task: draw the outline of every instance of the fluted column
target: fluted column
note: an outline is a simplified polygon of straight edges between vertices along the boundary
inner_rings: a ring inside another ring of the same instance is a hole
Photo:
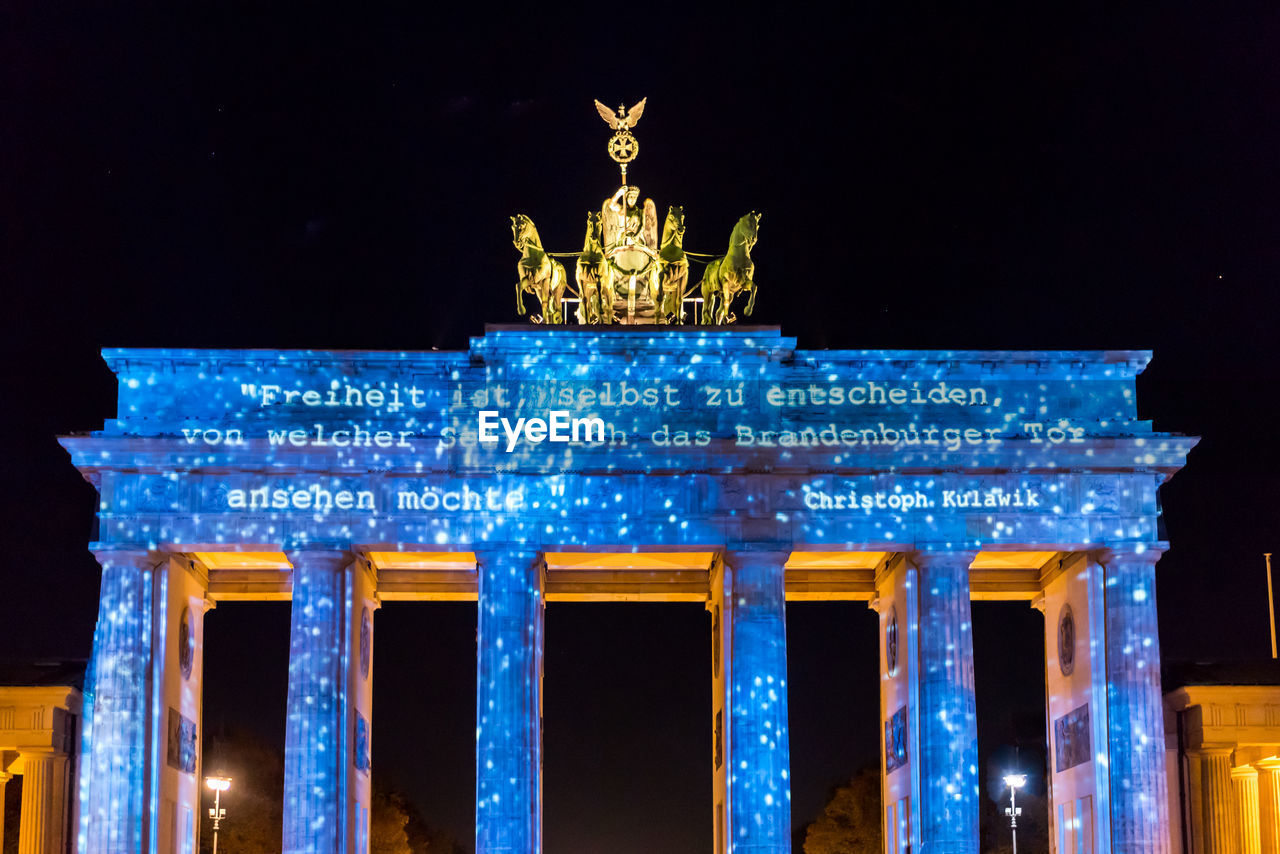
[[[1253,764],[1258,772],[1259,812],[1260,824],[1260,849],[1263,854],[1280,854],[1280,759],[1270,758]]]
[[[1161,553],[1151,549],[1133,551],[1116,550],[1100,557],[1105,570],[1106,645],[1111,801],[1112,854],[1167,854],[1170,849],[1159,643],[1156,602],[1155,564]]]
[[[541,804],[542,748],[541,742],[543,629],[543,561],[536,551],[517,550],[478,553],[479,577],[477,673],[477,735],[476,854],[541,854],[542,809]]]
[[[1234,854],[1237,849],[1236,817],[1232,801],[1230,749],[1205,749],[1198,752],[1201,769],[1201,814],[1204,822],[1203,833],[1206,854]]]
[[[153,601],[152,596],[153,568],[158,561],[143,550],[101,550],[95,553],[102,568],[99,614],[94,636],[90,679],[86,685],[85,753],[82,757],[81,824],[89,854],[133,854],[144,849],[146,808],[149,711]]]
[[[729,729],[729,793],[730,825],[727,832],[733,854],[785,854],[791,851],[791,805],[789,751],[784,569],[788,553],[743,550],[725,553],[724,561],[731,597],[731,666],[728,673],[731,722]]]
[[[23,770],[22,793],[19,826],[19,854],[52,854],[63,850],[65,820],[66,756],[57,754],[52,748],[38,751],[22,751]]]
[[[293,568],[283,816],[283,851],[287,854],[342,854],[346,847],[346,763],[350,748],[345,704],[347,636],[351,611],[346,580],[352,557],[344,551],[315,549],[288,552]]]
[[[1231,778],[1241,854],[1261,854],[1259,825],[1258,772],[1252,767],[1234,767],[1231,771]]]
[[[3,806],[4,802],[6,785],[13,775],[0,770],[0,845],[4,838],[4,813]]]
[[[979,845],[976,707],[970,601],[969,568],[974,556],[972,552],[918,553],[913,560],[919,571],[918,593],[919,709],[921,849],[939,854],[976,854]]]

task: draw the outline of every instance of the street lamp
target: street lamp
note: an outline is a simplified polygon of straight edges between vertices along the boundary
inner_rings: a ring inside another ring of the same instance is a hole
[[[226,817],[226,809],[220,807],[220,794],[230,788],[231,778],[225,777],[210,777],[205,779],[207,787],[215,792],[215,806],[209,809],[209,816],[213,821],[213,854],[217,854],[217,836],[221,821]]]
[[[1017,854],[1016,830],[1017,824],[1017,818],[1022,812],[1021,808],[1016,807],[1016,790],[1026,784],[1026,774],[1011,774],[1004,776],[1003,780],[1010,790],[1010,806],[1005,809],[1005,814],[1010,818],[1012,837],[1012,848],[1013,854]]]

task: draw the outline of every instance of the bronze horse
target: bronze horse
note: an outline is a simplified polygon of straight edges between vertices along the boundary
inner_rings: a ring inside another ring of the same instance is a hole
[[[562,299],[567,283],[564,266],[544,252],[537,230],[529,217],[521,214],[511,218],[514,246],[523,254],[518,262],[518,281],[516,286],[517,312],[522,316],[526,312],[523,299],[524,292],[538,296],[543,314],[530,318],[535,322],[558,324],[563,322]]]
[[[602,246],[602,230],[600,214],[589,211],[583,248],[577,260],[575,274],[580,302],[577,319],[580,323],[601,324],[603,314],[606,322],[613,322],[613,292],[600,293],[606,288],[606,261]]]
[[[740,218],[732,231],[729,248],[726,254],[712,260],[706,267],[700,286],[704,302],[702,316],[703,324],[722,324],[731,323],[736,319],[730,310],[732,301],[735,295],[744,291],[748,293],[748,301],[744,311],[744,316],[751,316],[757,291],[754,281],[754,264],[750,257],[750,252],[757,240],[758,224],[762,214],[752,212]]]
[[[661,306],[655,306],[655,311],[664,314],[668,322],[675,320],[683,323],[683,301],[687,287],[689,263],[682,246],[685,229],[683,206],[671,206],[665,221],[659,253]]]

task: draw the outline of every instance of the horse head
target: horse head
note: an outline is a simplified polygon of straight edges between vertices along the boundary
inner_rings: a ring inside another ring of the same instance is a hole
[[[682,206],[674,205],[669,208],[664,227],[662,242],[666,243],[671,240],[681,241],[685,230],[684,211]]]
[[[602,241],[602,231],[601,218],[599,212],[589,212],[587,216],[587,224],[583,247],[583,251],[600,250]]]
[[[757,243],[758,227],[762,214],[754,211],[743,216],[738,223],[738,230],[745,246],[748,251]]]
[[[539,245],[538,236],[532,220],[527,215],[519,214],[511,218],[514,246],[522,252],[527,244]]]

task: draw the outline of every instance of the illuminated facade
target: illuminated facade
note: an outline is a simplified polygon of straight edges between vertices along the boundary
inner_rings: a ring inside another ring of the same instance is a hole
[[[1164,696],[1173,852],[1180,854],[1227,854],[1280,854],[1280,668],[1274,663],[1239,663],[1197,667],[1195,677],[1174,678],[1174,688]]]
[[[464,600],[478,602],[476,842],[480,853],[541,851],[541,687],[545,604],[579,601],[699,601],[709,609],[714,851],[745,853],[790,851],[789,726],[785,618],[786,600],[865,600],[879,613],[886,851],[977,852],[979,799],[970,600],[1025,600],[1045,612],[1051,784],[1056,851],[1168,852],[1169,826],[1154,582],[1159,553],[1157,486],[1181,467],[1194,440],[1156,433],[1136,415],[1134,381],[1150,354],[1123,352],[802,351],[773,327],[659,329],[491,327],[464,352],[387,352],[112,350],[104,355],[119,380],[119,419],[62,443],[101,496],[97,553],[104,573],[87,700],[79,846],[86,852],[192,851],[198,795],[203,613],[220,600],[292,599],[283,845],[289,854],[367,851],[369,775],[376,762],[372,701],[375,609],[384,600]]]
[[[82,709],[82,694],[73,684],[38,679],[21,685],[0,685],[0,807],[4,804],[5,788],[14,777],[21,777],[21,801],[17,819],[19,854],[68,851],[71,837],[74,797],[73,781],[76,774],[78,724]],[[0,841],[4,838],[4,810],[0,808]]]

